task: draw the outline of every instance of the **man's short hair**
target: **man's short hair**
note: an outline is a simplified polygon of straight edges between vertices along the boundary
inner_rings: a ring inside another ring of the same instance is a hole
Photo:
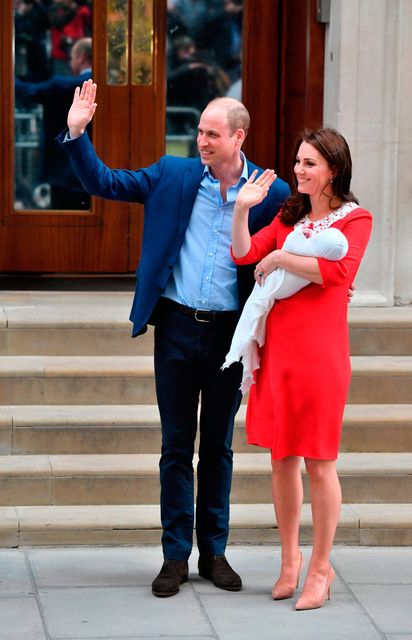
[[[217,97],[210,102],[208,106],[218,105],[225,109],[230,132],[230,136],[234,134],[236,130],[240,129],[244,130],[246,138],[250,124],[250,116],[248,111],[244,104],[234,98],[224,97]]]
[[[80,39],[75,42],[72,48],[72,52],[73,52],[77,55],[84,55],[87,61],[91,64],[92,62],[92,40],[90,37],[86,37]]]

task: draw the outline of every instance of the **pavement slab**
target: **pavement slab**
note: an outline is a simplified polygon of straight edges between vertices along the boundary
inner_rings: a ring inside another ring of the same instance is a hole
[[[360,585],[358,584],[352,585],[352,592],[379,628],[384,633],[395,633],[412,634],[412,614],[411,610],[412,596],[412,584],[398,584],[391,583],[387,584]],[[412,569],[409,564],[409,571]]]
[[[167,630],[170,635],[183,638],[187,635],[210,635],[210,627],[198,599],[189,584],[180,590],[178,605],[173,598],[160,599],[154,598],[147,586],[141,587],[70,588],[47,590],[40,590],[39,595],[50,635],[56,639],[64,639],[77,634],[84,638],[104,638],[104,634],[121,637],[149,635],[160,636]]]
[[[135,545],[129,546],[0,549],[0,640],[151,640],[155,639],[194,640],[290,640],[348,640],[412,640],[412,571],[412,547],[359,547],[335,545],[331,558],[337,577],[332,587],[332,598],[320,609],[297,613],[294,608],[299,591],[293,599],[276,602],[271,599],[271,588],[280,568],[280,550],[278,545],[230,545],[227,550],[228,560],[243,577],[244,589],[240,592],[232,593],[216,589],[211,582],[200,578],[197,573],[197,550],[193,552],[189,564],[189,581],[174,598],[159,599],[152,596],[150,586],[162,563],[162,552],[160,545]],[[303,544],[302,548],[306,563],[302,578],[303,583],[312,548]]]
[[[318,640],[323,637],[332,640],[380,640],[382,636],[357,602],[348,593],[332,594],[332,600],[321,609],[296,612],[294,608],[295,599],[275,602],[271,599],[270,594],[261,594],[251,595],[242,593],[236,595],[224,602],[214,595],[204,596],[202,600],[210,618],[219,640],[250,640],[255,637],[261,640]]]
[[[10,597],[4,598],[0,596],[0,640],[49,640],[45,632],[37,602],[35,597]]]
[[[3,596],[18,595],[33,595],[34,591],[34,585],[32,581],[29,567],[24,554],[17,550],[0,550],[0,600]]]

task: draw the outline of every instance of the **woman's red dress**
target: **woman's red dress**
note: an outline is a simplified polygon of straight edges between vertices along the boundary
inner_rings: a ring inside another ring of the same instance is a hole
[[[358,207],[331,225],[339,229],[347,238],[349,247],[345,258],[336,262],[318,258],[323,284],[311,283],[289,298],[276,301],[267,319],[265,344],[261,351],[260,369],[255,372],[255,384],[251,387],[247,411],[246,426],[248,443],[271,449],[273,458],[278,459],[294,455],[310,458],[331,460],[337,458],[343,414],[351,375],[347,317],[349,287],[354,279],[370,236],[372,215],[367,211]],[[257,262],[273,250],[282,247],[286,237],[294,228],[281,222],[278,215],[272,223],[253,236],[251,249],[246,256],[235,260],[238,265]]]

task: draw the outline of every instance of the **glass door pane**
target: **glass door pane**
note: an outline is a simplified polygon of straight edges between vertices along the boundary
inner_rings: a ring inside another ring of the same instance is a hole
[[[242,94],[241,82],[242,74],[242,36],[243,0],[170,0],[168,4],[167,23],[167,97],[166,120],[166,153],[183,156],[195,155],[197,130],[200,113],[212,98],[226,95],[240,99]]]
[[[73,98],[74,89],[91,76],[92,56],[91,32],[92,26],[92,0],[14,0],[14,37],[15,107],[14,111],[15,133],[14,151],[15,161],[14,208],[21,210],[51,209],[55,210],[90,209],[90,198],[84,191],[72,171],[64,153],[55,141],[55,136],[65,128],[68,110]]]

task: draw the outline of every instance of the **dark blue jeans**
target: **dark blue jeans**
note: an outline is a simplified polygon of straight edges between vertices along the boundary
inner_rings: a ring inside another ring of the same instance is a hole
[[[187,560],[192,550],[194,521],[194,481],[193,458],[200,401],[199,428],[199,460],[197,468],[196,531],[199,553],[207,555],[224,555],[229,529],[229,501],[233,461],[232,442],[234,417],[241,400],[239,389],[242,367],[238,362],[222,372],[221,367],[229,348],[237,319],[236,314],[223,314],[211,322],[203,323],[174,309],[167,308],[156,314],[155,329],[155,367],[156,389],[162,428],[162,447],[160,463],[162,542],[165,559]]]

